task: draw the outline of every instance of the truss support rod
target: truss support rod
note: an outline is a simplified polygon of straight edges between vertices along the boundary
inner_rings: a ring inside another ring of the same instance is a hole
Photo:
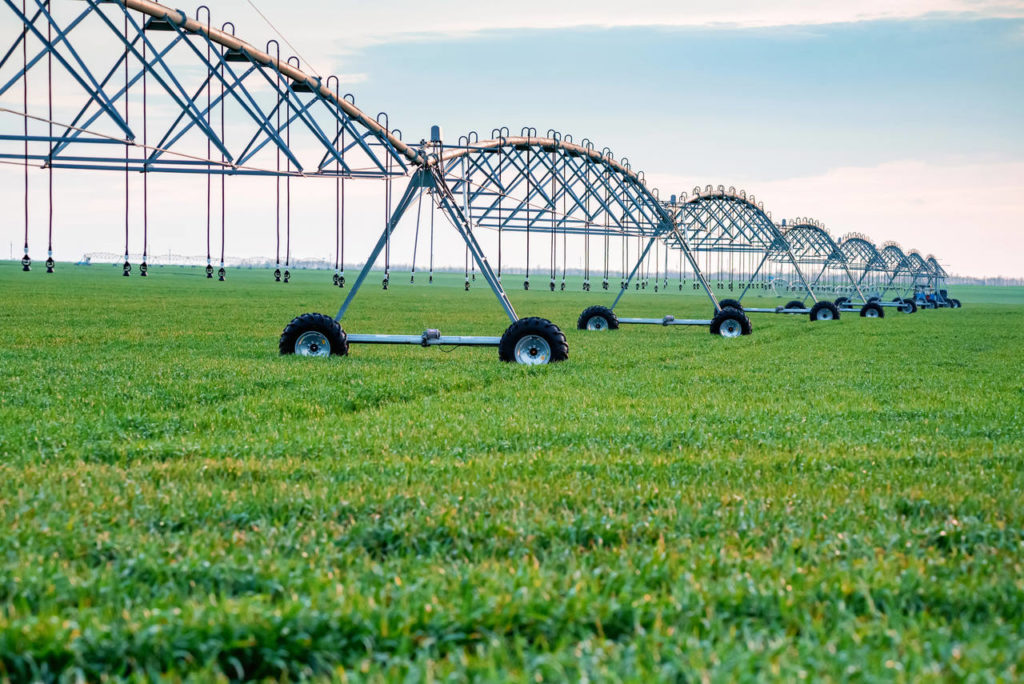
[[[506,292],[494,273],[480,245],[473,234],[471,222],[462,210],[445,180],[443,168],[438,164],[430,165],[430,170],[417,172],[424,174],[432,174],[432,185],[440,192],[440,205],[464,240],[480,271],[512,323],[519,321],[518,316],[509,300]]]
[[[679,228],[677,224],[673,221],[671,224],[671,230],[678,240],[688,261],[693,269],[695,277],[698,279],[712,303],[716,312],[721,311],[721,307],[717,298],[705,277],[702,271],[697,264],[682,231]]]
[[[787,241],[787,252],[793,265],[795,271],[801,282],[807,291],[813,303],[818,303],[818,300],[813,290],[812,285],[808,284],[807,280],[801,270],[793,252]],[[815,282],[818,281],[816,277]]]
[[[859,286],[863,281],[868,274],[869,272],[870,266],[866,267],[865,268],[863,272],[857,280],[856,282],[856,286],[859,287]]]
[[[377,259],[401,218],[412,202],[417,193],[422,191],[425,172],[420,170],[411,179],[390,220],[387,224],[382,234],[368,258],[337,314],[335,320],[340,322],[358,291],[375,264]]]
[[[827,261],[822,267],[821,271],[819,272],[807,287],[810,292],[813,288],[824,274],[828,267]]]
[[[863,293],[860,287],[860,282],[855,280],[849,268],[848,264],[844,261],[843,267],[850,281],[854,284],[854,288],[860,297],[862,302],[867,302],[867,299]]]
[[[891,289],[898,292],[898,288],[893,287],[893,283],[899,274],[899,268],[897,268],[892,274],[886,284],[881,294],[884,297]]]

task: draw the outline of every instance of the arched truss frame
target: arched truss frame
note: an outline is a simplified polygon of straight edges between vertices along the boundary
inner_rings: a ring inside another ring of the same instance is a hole
[[[913,265],[901,246],[898,243],[891,241],[883,243],[880,253],[885,263],[885,267],[890,276],[890,282],[897,282],[897,278],[903,277],[908,278],[913,278],[915,274]]]
[[[838,244],[851,269],[856,271],[871,272],[886,272],[886,265],[884,259],[868,236],[860,233],[848,233],[840,238]]]
[[[883,243],[878,253],[882,261],[881,270],[889,277],[881,293],[883,298],[891,291],[895,293],[901,298],[906,298],[913,294],[914,269],[910,261],[900,245],[892,240]]]
[[[932,271],[929,267],[924,257],[916,250],[911,250],[906,253],[911,272],[916,279],[930,280],[932,275]]]
[[[861,290],[859,280],[852,275],[847,257],[821,223],[809,218],[798,218],[789,222],[784,221],[781,230],[797,260],[802,264],[821,267],[809,284],[812,290],[831,267],[844,272],[848,280],[851,293],[856,292],[862,302],[866,302],[866,298]]]
[[[943,303],[948,303],[944,291],[944,281],[948,278],[948,274],[942,266],[938,263],[937,258],[933,255],[928,255],[925,259],[925,264],[928,269],[932,289],[937,300]]]
[[[519,136],[510,136],[507,128],[492,130],[492,139],[480,141],[475,133],[465,136],[456,147],[442,147],[430,164],[459,205],[459,214],[468,226],[499,231],[567,235],[640,237],[644,245],[610,307],[617,306],[656,241],[670,237],[678,243],[701,286],[717,310],[718,301],[695,260],[686,238],[670,211],[659,199],[656,191],[647,187],[643,172],[633,170],[627,159],[617,160],[607,147],[600,151],[586,138],[577,143],[570,136],[551,131],[541,138],[533,128],[524,128]],[[454,212],[448,207],[445,212],[454,219]]]
[[[934,257],[930,255],[926,257],[921,255],[917,250],[910,250],[906,255],[910,273],[912,277],[913,289],[917,292],[928,289],[932,290],[933,295],[940,303],[945,301],[941,294],[942,280],[946,277],[945,272],[938,264]]]
[[[671,218],[643,181],[642,175],[617,160],[607,151],[598,153],[590,142],[580,145],[549,131],[551,137],[519,136],[480,141],[473,139],[458,146],[445,147],[437,161],[450,188],[475,226],[512,231],[554,231],[572,234],[661,235],[674,231]]]
[[[938,263],[937,258],[933,255],[928,255],[925,260],[925,262],[936,277],[940,279],[944,279],[948,277],[948,274],[942,266]]]
[[[883,243],[879,252],[885,262],[887,271],[892,272],[909,268],[906,255],[899,243],[892,241],[888,241]]]
[[[857,284],[862,286],[871,274],[887,273],[885,260],[869,237],[861,233],[852,232],[841,237],[837,243],[845,258],[848,266],[853,273],[857,274]],[[886,293],[882,291],[880,297]]]
[[[56,125],[48,136],[0,135],[0,144],[32,142],[35,153],[0,148],[0,157],[56,168],[207,174],[381,177],[405,175],[421,160],[418,151],[402,142],[400,132],[390,128],[385,114],[373,119],[355,106],[353,97],[338,94],[338,78],[313,76],[300,69],[297,58],[281,59],[275,40],[264,51],[234,36],[230,22],[218,29],[210,24],[208,8],[205,21],[148,0],[91,0],[54,7],[45,0],[31,0],[26,12],[13,0],[3,0],[25,27],[0,60],[0,97],[25,83],[31,70],[45,70],[49,62],[60,77],[72,81],[79,92],[61,92],[52,119],[8,109],[4,112]],[[175,115],[138,122],[138,109],[130,119],[126,112],[129,96],[134,100],[144,91],[150,111],[171,110]],[[116,45],[116,50],[78,50],[82,43]],[[220,122],[226,113],[232,128],[227,136]],[[15,59],[27,50],[27,60]]]
[[[607,147],[599,153],[587,139],[578,144],[552,130],[540,138],[532,128],[523,129],[521,136],[509,136],[507,128],[495,129],[491,140],[481,141],[475,133],[463,137],[457,146],[446,146],[437,140],[424,149],[425,164],[418,170],[336,317],[340,321],[401,217],[419,194],[427,191],[452,225],[460,232],[478,269],[513,323],[518,318],[501,283],[474,234],[479,229],[550,234],[639,236],[645,244],[610,307],[616,308],[656,241],[672,235],[717,312],[722,307],[696,262],[685,235],[666,206],[647,188],[642,172],[633,171],[627,160],[616,160]],[[710,320],[676,319],[670,316],[661,319],[619,318],[620,323],[671,325],[710,325]]]
[[[817,301],[787,240],[755,197],[733,187],[706,185],[703,190],[697,185],[692,194],[682,193],[669,202],[674,219],[682,227],[682,234],[691,251],[697,253],[720,253],[759,254],[763,255],[738,297],[738,302],[742,300],[765,265],[771,261],[784,261],[791,264],[813,302]],[[668,245],[678,249],[684,245],[675,234],[666,237]]]
[[[522,136],[501,135],[508,130],[503,128],[494,139],[481,141],[475,134],[465,136],[458,146],[446,146],[437,140],[422,149],[424,162],[415,173],[336,317],[341,320],[404,213],[422,193],[428,193],[447,219],[463,237],[474,263],[512,322],[519,318],[475,234],[479,229],[552,234],[641,236],[647,243],[611,306],[616,307],[655,241],[669,234],[677,235],[685,246],[685,239],[672,217],[644,182],[642,173],[633,171],[626,160],[617,161],[607,149],[597,152],[591,143],[577,144],[551,130],[545,137],[537,137],[534,129],[524,129]],[[719,303],[689,251],[686,256],[716,309]]]

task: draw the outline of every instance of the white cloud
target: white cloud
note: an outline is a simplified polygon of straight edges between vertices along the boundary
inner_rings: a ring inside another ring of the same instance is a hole
[[[546,0],[522,0],[514,5],[474,0],[446,0],[439,2],[305,2],[301,12],[289,12],[277,3],[261,0],[258,7],[297,48],[312,53],[306,55],[317,67],[329,55],[358,49],[371,45],[398,41],[462,37],[489,30],[649,26],[676,27],[726,26],[749,27],[806,26],[891,19],[909,19],[940,14],[980,17],[1024,18],[1024,4],[1018,0],[861,0],[855,3],[845,1],[781,0],[770,3],[746,0],[695,1],[635,0],[626,4],[616,0],[564,0],[556,4]],[[234,13],[233,20],[246,19],[239,26],[239,35],[253,40],[270,30],[246,0],[230,0],[218,4],[218,12]]]
[[[878,243],[892,239],[924,253],[934,253],[950,272],[968,275],[989,275],[1024,276],[1024,234],[1019,230],[1024,221],[1024,162],[940,164],[930,164],[917,161],[898,161],[871,167],[847,167],[834,169],[817,176],[768,181],[753,179],[707,179],[648,173],[651,183],[665,191],[691,190],[694,185],[712,182],[739,186],[756,195],[776,221],[784,217],[809,216],[824,222],[834,237],[853,231],[865,233]]]

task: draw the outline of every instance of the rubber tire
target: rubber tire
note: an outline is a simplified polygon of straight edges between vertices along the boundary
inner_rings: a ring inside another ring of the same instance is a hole
[[[834,300],[834,305],[838,308],[842,307],[842,306],[850,301],[849,297],[842,296]]]
[[[875,296],[873,296],[868,298],[867,303],[869,303],[882,302],[881,297]]]
[[[750,335],[752,332],[752,325],[748,316],[740,310],[735,309],[731,307],[725,307],[715,315],[711,323],[709,330],[712,335],[721,335],[721,326],[727,320],[736,320],[740,322],[741,326],[741,335]]]
[[[960,300],[958,299],[950,299],[952,300],[948,300],[952,303],[952,308],[956,308],[957,309],[962,308],[962,304]]]
[[[578,330],[587,330],[587,323],[593,316],[601,316],[607,321],[607,330],[615,330],[619,328],[619,322],[615,313],[609,308],[602,306],[591,306],[584,310],[579,317],[577,323]]]
[[[285,328],[279,340],[279,351],[281,355],[294,355],[296,342],[303,333],[311,331],[318,331],[326,336],[330,344],[332,356],[343,356],[348,354],[348,346],[347,335],[342,329],[338,322],[328,315],[313,313],[308,313],[299,316],[292,320]]]
[[[564,333],[553,323],[549,320],[537,317],[528,317],[520,319],[508,327],[501,337],[498,348],[499,359],[504,362],[515,362],[514,354],[516,343],[525,335],[537,335],[543,337],[548,343],[551,348],[551,358],[549,363],[555,363],[567,360],[569,349]]]
[[[787,309],[801,309],[805,308],[804,302],[797,300],[792,300],[786,304],[784,308]]]
[[[839,307],[835,304],[826,300],[822,300],[817,303],[811,308],[810,315],[810,321],[819,321],[820,312],[827,309],[831,311],[833,315],[833,320],[840,320],[840,314]]]
[[[860,310],[860,317],[867,317],[867,311],[872,310],[877,311],[878,315],[877,318],[884,318],[885,314],[884,309],[877,302],[869,301],[868,303],[864,304]]]
[[[904,313],[911,314],[916,313],[918,309],[917,303],[912,299],[905,299],[900,301],[902,301],[902,305],[899,310]],[[909,311],[906,310],[902,307],[909,307]]]
[[[735,309],[739,311],[744,311],[742,304],[738,300],[732,299],[723,299],[718,301],[721,308],[727,308],[727,307]]]

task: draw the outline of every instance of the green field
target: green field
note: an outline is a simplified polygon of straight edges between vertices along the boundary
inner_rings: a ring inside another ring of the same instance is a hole
[[[306,311],[336,312],[342,295],[324,272],[298,272],[290,285],[274,284],[267,272],[231,272],[226,283],[205,280],[196,269],[152,269],[153,277],[124,279],[114,267],[60,265],[56,275],[0,264],[0,525],[0,680],[176,676],[368,679],[607,680],[775,679],[1020,680],[1024,666],[1024,289],[950,287],[965,308],[812,324],[806,318],[752,314],[754,335],[727,341],[701,329],[636,326],[605,333],[577,332],[574,321],[585,305],[611,303],[608,293],[512,291],[519,314],[549,317],[567,331],[570,361],[537,369],[499,363],[494,349],[353,346],[349,358],[279,357],[276,340],[289,319]],[[394,289],[366,288],[344,323],[349,332],[500,334],[508,323],[481,281],[467,294],[453,275],[429,288],[396,275]],[[707,299],[675,293],[629,293],[620,315],[709,316]]]

